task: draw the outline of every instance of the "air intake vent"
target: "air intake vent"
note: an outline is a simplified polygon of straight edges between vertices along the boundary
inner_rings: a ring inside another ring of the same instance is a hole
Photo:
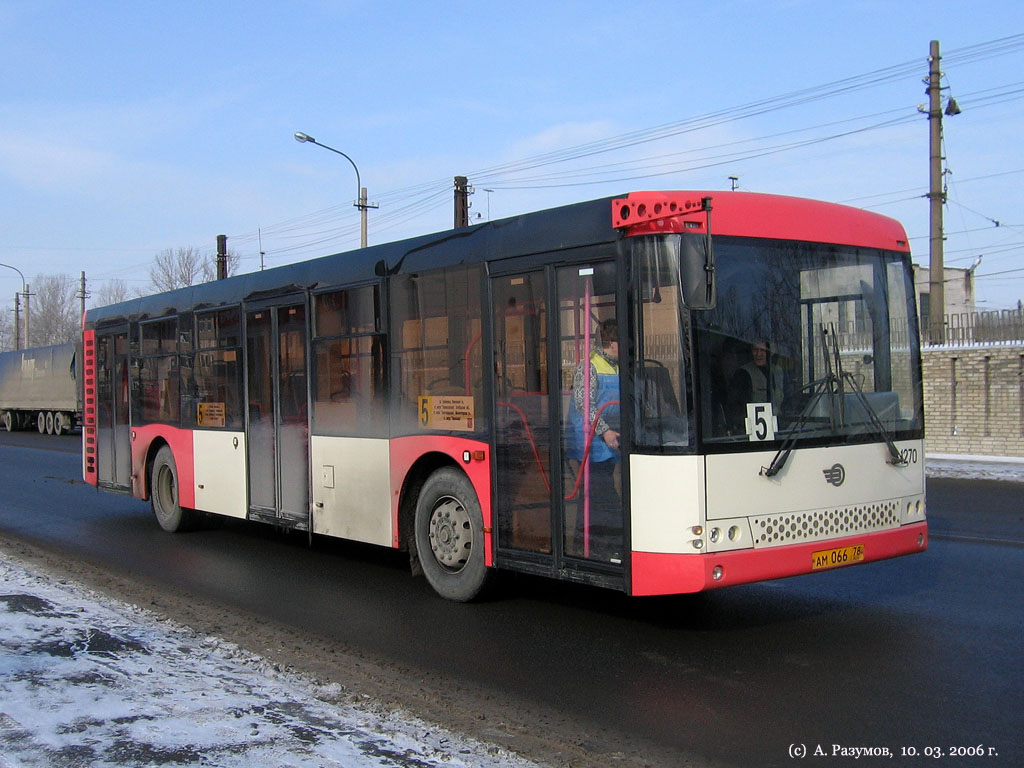
[[[754,516],[750,519],[755,548],[767,547],[835,538],[898,527],[900,523],[899,501],[893,500],[849,507],[788,513],[766,516]]]

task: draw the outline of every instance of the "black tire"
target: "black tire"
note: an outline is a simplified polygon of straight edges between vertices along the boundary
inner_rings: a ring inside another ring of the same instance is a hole
[[[168,446],[163,446],[158,452],[153,462],[150,480],[150,492],[152,509],[161,528],[169,532],[184,532],[194,528],[197,515],[193,510],[182,508],[178,502],[178,475],[172,451]]]
[[[479,596],[491,574],[485,563],[483,526],[481,507],[472,485],[464,473],[453,467],[444,467],[431,474],[420,491],[415,512],[415,538],[418,556],[423,572],[433,589],[444,598],[465,603]]]
[[[3,423],[4,429],[8,432],[12,432],[16,427],[17,422],[11,411],[5,411],[3,415]]]
[[[60,436],[69,431],[70,426],[66,414],[58,411],[53,413],[53,435]]]
[[[39,434],[46,434],[46,417],[45,412],[41,411],[37,413],[36,422],[36,426]]]

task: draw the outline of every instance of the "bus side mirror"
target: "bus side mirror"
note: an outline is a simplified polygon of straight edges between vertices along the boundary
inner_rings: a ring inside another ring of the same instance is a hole
[[[713,247],[710,235],[703,237],[682,237],[679,263],[682,298],[687,308],[697,310],[709,310],[715,308],[716,302],[715,265]]]

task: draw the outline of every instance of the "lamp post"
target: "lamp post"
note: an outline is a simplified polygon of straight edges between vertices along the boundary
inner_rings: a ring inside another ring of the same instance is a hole
[[[353,160],[346,153],[318,141],[314,138],[302,132],[295,132],[294,137],[299,143],[311,143],[340,155],[350,162],[356,174],[357,180],[357,191],[358,199],[354,204],[361,212],[361,248],[367,247],[367,209],[379,207],[375,204],[367,203],[367,189],[362,187],[358,168]]]
[[[23,286],[22,293],[25,299],[25,348],[29,346],[29,290],[24,278],[23,273],[17,268],[11,265],[0,263],[0,267],[4,267],[9,268],[18,273],[21,278]],[[18,325],[18,309],[16,304],[16,348],[20,349],[20,333],[17,329]]]

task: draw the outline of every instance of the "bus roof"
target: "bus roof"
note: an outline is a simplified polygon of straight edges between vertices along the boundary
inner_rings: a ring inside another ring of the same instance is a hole
[[[615,227],[612,214],[625,201],[636,204],[684,198],[690,200],[710,197],[713,210],[711,222],[712,234],[794,240],[908,251],[906,235],[900,223],[885,216],[842,205],[794,197],[745,192],[686,191],[682,192],[637,192],[564,206],[337,254],[134,299],[87,311],[85,321],[91,327],[162,317],[177,313],[259,300],[318,288],[369,282],[383,276],[468,263],[553,252],[611,242],[627,236],[663,232],[684,231],[683,217],[652,219]]]

